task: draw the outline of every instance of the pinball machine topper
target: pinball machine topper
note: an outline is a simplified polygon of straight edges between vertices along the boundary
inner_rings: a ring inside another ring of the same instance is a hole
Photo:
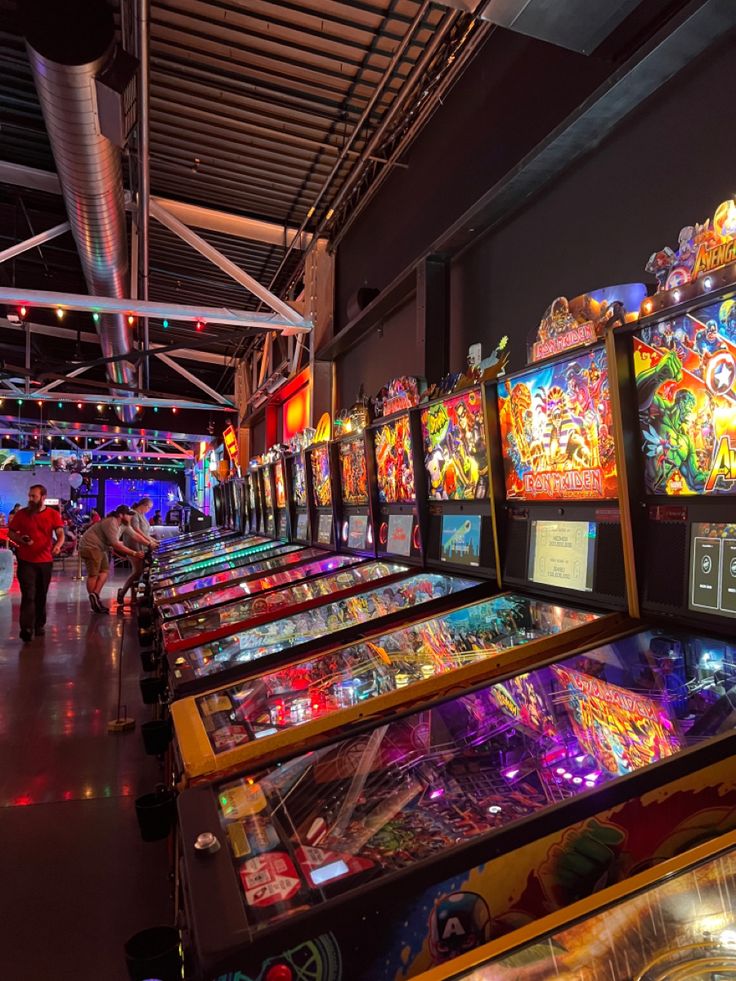
[[[539,367],[509,379],[501,380],[498,387],[499,419],[502,440],[507,498],[530,501],[561,500],[596,500],[615,499],[617,495],[617,476],[613,437],[613,426],[605,351],[600,349],[578,352],[574,358]]]
[[[557,297],[547,309],[531,339],[529,355],[530,364],[571,349],[592,344],[602,337],[606,328],[637,319],[639,307],[648,293],[644,284],[636,283],[603,288],[589,293],[582,294],[570,300],[563,296]]]
[[[415,485],[411,449],[409,416],[406,414],[377,427],[375,431],[374,440],[379,501],[390,504],[401,503],[413,503],[415,499]]]
[[[434,500],[476,500],[488,497],[488,460],[484,426],[482,396],[477,388],[448,399],[430,404],[421,411],[421,420],[425,465],[429,482],[429,499]]]
[[[736,262],[736,201],[731,199],[721,203],[716,210],[713,218],[708,218],[703,223],[682,227],[678,237],[678,248],[674,250],[667,246],[651,255],[644,270],[656,277],[658,291],[671,290],[689,283],[718,269]]]
[[[400,411],[412,408],[419,404],[422,393],[426,387],[424,380],[411,376],[401,376],[394,379],[381,389],[373,401],[375,418],[388,416]]]

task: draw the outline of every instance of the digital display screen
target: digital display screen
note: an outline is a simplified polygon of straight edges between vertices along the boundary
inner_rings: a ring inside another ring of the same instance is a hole
[[[732,299],[704,307],[695,312],[645,328],[633,341],[633,356],[644,464],[645,492],[651,495],[736,495],[736,304]]]
[[[692,611],[714,613],[729,617],[736,617],[736,523],[693,523],[691,533],[691,553],[689,607]]]
[[[278,461],[274,466],[274,473],[276,500],[276,504],[277,508],[285,508],[286,504],[286,498],[284,476],[283,461]]]
[[[329,445],[325,443],[313,447],[310,455],[313,481],[313,489],[314,503],[316,507],[329,507],[332,502],[330,476]]]
[[[342,860],[338,860],[327,865],[310,870],[309,875],[314,885],[319,886],[331,880],[349,873],[348,865]]]
[[[303,457],[301,453],[294,454],[292,465],[293,491],[294,501],[297,506],[306,506],[307,502],[306,484],[305,477],[305,466]]]
[[[318,534],[317,539],[319,544],[328,545],[332,542],[332,514],[320,514],[318,522]]]
[[[364,440],[362,436],[353,440],[339,443],[339,456],[342,503],[349,506],[364,505],[368,503],[368,489],[367,470]]]
[[[613,438],[613,425],[609,395],[607,363],[604,350],[578,352],[574,358],[531,370],[512,379],[504,379],[499,382],[498,401],[507,498],[531,501],[588,499],[615,499],[617,495],[617,477]]]
[[[279,514],[278,525],[278,537],[284,539],[287,537],[287,518],[286,513],[283,512]]]
[[[424,464],[427,472],[430,500],[476,500],[488,497],[488,463],[481,394],[478,390],[472,390],[426,407],[421,412]]]
[[[404,557],[410,556],[411,550],[413,526],[413,515],[389,514],[388,528],[387,551],[392,554]]]
[[[364,549],[366,544],[366,540],[368,520],[366,515],[352,515],[349,517],[348,546],[353,549]]]
[[[480,555],[481,515],[444,515],[442,519],[441,538],[441,560],[455,564],[471,566],[478,566]]]
[[[537,584],[583,591],[592,591],[597,533],[595,522],[534,520],[531,525],[528,578]]]
[[[374,432],[374,447],[379,498],[382,503],[412,503],[415,499],[415,486],[410,434],[409,416],[405,415],[376,428]]]
[[[300,540],[307,540],[308,536],[308,513],[299,513],[297,516],[297,523],[296,538]]]

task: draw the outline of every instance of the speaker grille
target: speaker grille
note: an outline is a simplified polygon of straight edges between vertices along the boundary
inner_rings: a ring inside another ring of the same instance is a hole
[[[646,551],[644,567],[645,571],[645,593],[647,601],[669,608],[683,608],[686,600],[686,578],[689,565],[688,552],[688,526],[684,523],[671,523],[655,521],[649,521],[647,527]]]
[[[621,535],[621,526],[617,523],[599,523],[598,528],[598,544],[594,577],[594,589],[596,593],[614,597],[622,597],[625,593],[625,571]]]
[[[524,520],[517,520],[509,519],[508,524],[504,574],[507,578],[518,581],[527,579],[527,556],[528,522]]]

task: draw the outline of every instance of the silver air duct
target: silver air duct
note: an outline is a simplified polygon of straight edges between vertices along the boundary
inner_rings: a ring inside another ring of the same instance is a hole
[[[29,4],[26,20],[26,45],[72,231],[90,294],[120,298],[129,297],[129,265],[120,150],[100,134],[95,89],[95,77],[106,69],[113,56],[115,33],[111,10],[104,2],[55,1],[51,3]],[[114,389],[116,384],[136,385],[135,369],[125,358],[132,348],[132,334],[125,315],[101,314],[97,326],[104,358],[120,358],[106,366],[114,395],[123,397],[132,393]],[[121,405],[115,407],[120,420],[132,422],[136,414],[134,406]]]

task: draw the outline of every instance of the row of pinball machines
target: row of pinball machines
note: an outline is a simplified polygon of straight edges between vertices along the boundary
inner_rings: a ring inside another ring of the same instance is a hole
[[[384,393],[381,415],[336,436],[273,454],[243,478],[235,535],[222,530],[159,555],[150,585],[172,701],[178,783],[177,881],[188,976],[268,981],[432,977],[549,977],[560,963],[572,978],[586,954],[554,933],[567,917],[583,923],[579,899],[606,910],[624,894],[637,897],[639,933],[647,888],[663,873],[674,877],[672,857],[736,826],[736,645],[732,639],[736,602],[736,393],[736,207],[732,202],[648,263],[660,287],[652,297],[640,286],[618,287],[551,303],[537,331],[528,368],[496,378],[452,378],[426,394],[408,380]],[[585,920],[600,944],[600,965],[589,955],[584,977],[730,977],[723,948],[733,941],[730,880],[716,877],[695,890],[710,973],[641,973],[674,938],[666,925],[636,952],[606,958],[606,936]],[[633,937],[624,911],[615,915],[627,943]],[[367,569],[382,562],[378,587]]]

